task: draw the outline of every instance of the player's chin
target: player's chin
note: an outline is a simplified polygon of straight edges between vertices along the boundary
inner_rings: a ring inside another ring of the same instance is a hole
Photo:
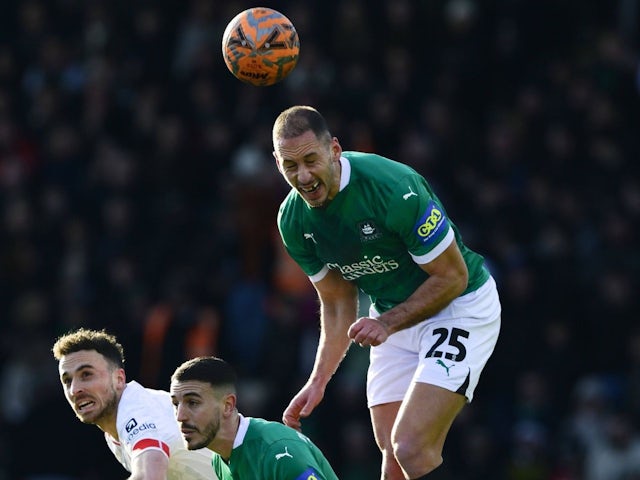
[[[301,191],[301,195],[305,201],[309,206],[313,208],[317,208],[325,206],[327,201],[327,197],[320,191],[319,190],[309,193]]]
[[[198,436],[196,432],[191,432],[187,433],[182,434],[184,442],[188,450],[197,450],[203,448],[207,446],[207,442],[202,437]]]
[[[95,424],[98,417],[99,416],[95,413],[89,413],[89,414],[75,410],[76,417],[83,423],[86,424]]]

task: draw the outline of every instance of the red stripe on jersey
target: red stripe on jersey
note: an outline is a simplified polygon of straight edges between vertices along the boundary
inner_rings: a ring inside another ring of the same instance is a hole
[[[152,447],[156,447],[162,449],[169,458],[170,456],[170,451],[169,446],[165,443],[155,439],[142,439],[133,446],[133,450],[143,450]]]

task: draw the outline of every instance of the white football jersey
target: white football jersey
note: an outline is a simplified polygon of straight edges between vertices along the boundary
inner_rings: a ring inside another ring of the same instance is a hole
[[[127,471],[131,472],[131,459],[145,451],[152,449],[164,452],[169,459],[168,480],[217,479],[212,467],[212,452],[207,448],[193,451],[187,450],[177,422],[169,392],[145,388],[134,380],[127,384],[119,402],[116,420],[119,440],[115,440],[111,435],[105,433],[105,438],[110,449]]]

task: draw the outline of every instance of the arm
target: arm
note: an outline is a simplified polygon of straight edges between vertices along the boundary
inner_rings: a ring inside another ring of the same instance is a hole
[[[357,318],[358,302],[358,289],[354,284],[346,280],[336,271],[330,270],[323,279],[314,284],[320,301],[320,316],[321,332],[313,369],[306,384],[294,398],[283,414],[283,423],[300,430],[300,418],[308,416],[323,398],[326,387],[345,355],[350,344],[350,340],[347,334],[349,327]]]
[[[429,274],[429,278],[410,296],[403,302],[381,315],[377,320],[387,328],[390,334],[412,326],[436,314],[446,307],[466,289],[468,281],[468,271],[461,253],[455,241],[453,241],[446,250],[431,262],[419,266]]]
[[[281,440],[273,442],[264,452],[262,456],[263,467],[262,471],[266,474],[260,479],[267,480],[298,480],[302,479],[311,480],[328,480],[328,473],[331,467],[322,453],[309,440],[285,438]]]
[[[314,285],[317,291],[321,305],[320,314],[321,332],[313,370],[310,376],[310,382],[321,385],[324,389],[335,372],[346,353],[351,342],[347,334],[348,328],[357,319],[358,303],[358,290],[354,284],[346,280],[336,271],[330,270],[325,277]]]
[[[131,469],[132,473],[128,480],[166,480],[167,476],[169,460],[166,454],[160,450],[152,449],[148,449],[143,452],[133,457],[131,463]]]
[[[465,290],[468,280],[468,271],[461,253],[454,240],[435,260],[419,266],[429,274],[427,280],[421,285],[403,302],[374,319],[367,317],[363,317],[353,324],[349,330],[349,337],[359,344],[375,346],[382,343],[393,333],[410,327],[438,313]]]

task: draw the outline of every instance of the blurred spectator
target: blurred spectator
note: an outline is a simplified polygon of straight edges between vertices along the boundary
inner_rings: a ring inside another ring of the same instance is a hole
[[[585,480],[634,480],[640,478],[640,433],[634,423],[625,415],[616,413],[607,416],[605,420],[603,435],[589,437],[585,458]]]

